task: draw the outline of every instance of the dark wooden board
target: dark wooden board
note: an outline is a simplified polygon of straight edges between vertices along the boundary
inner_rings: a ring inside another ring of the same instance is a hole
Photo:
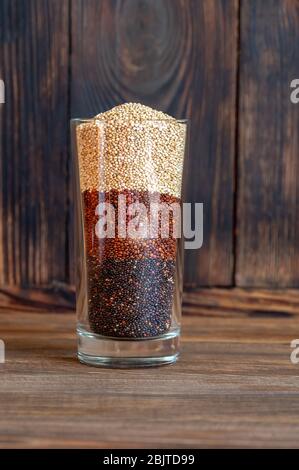
[[[241,4],[240,98],[239,121],[239,148],[237,242],[236,284],[240,286],[299,287],[299,194],[298,190],[299,172],[298,160],[299,146],[298,134],[299,124],[299,106],[290,102],[290,84],[293,79],[298,77],[299,55],[299,14],[298,1],[292,0],[279,1],[271,0],[256,1],[244,0]]]
[[[64,281],[68,279],[68,259],[67,255],[68,231],[66,225],[66,217],[68,206],[67,174],[68,140],[68,54],[69,50],[68,13],[68,0],[53,1],[39,0],[1,0],[0,5],[0,74],[6,85],[6,103],[1,107],[0,179],[0,285],[19,286],[50,284],[53,280]]]
[[[0,423],[0,448],[72,447],[122,448],[257,447],[299,447],[299,391],[298,366],[290,363],[290,341],[298,336],[298,320],[291,318],[254,318],[226,316],[199,317],[185,316],[183,320],[182,356],[177,364],[160,368],[131,370],[98,369],[82,365],[76,360],[75,319],[72,314],[45,313],[41,315],[23,312],[18,314],[10,312],[0,314],[0,335],[6,344],[6,363],[0,365],[0,400],[1,404]]]
[[[252,318],[265,317],[271,322],[273,318],[287,318],[299,314],[299,293],[298,289],[278,289],[274,290],[234,288],[229,289],[219,288],[201,288],[195,291],[189,291],[185,292],[183,298],[184,312],[189,314],[213,316],[222,315],[236,316],[245,315]]]
[[[186,285],[228,285],[232,284],[233,258],[233,214],[235,115],[237,58],[238,0],[133,0],[114,1],[108,0],[72,0],[72,56],[71,109],[72,117],[88,117],[126,101],[138,101],[165,111],[179,118],[192,116],[191,131],[188,190],[187,199],[191,202],[204,202],[204,246],[200,251],[188,251],[186,258]]]
[[[183,303],[184,313],[203,316],[225,315],[233,316],[266,317],[271,321],[273,317],[277,318],[290,317],[295,315],[299,315],[299,291],[296,289],[287,289],[267,290],[236,288],[201,288],[184,292],[183,299]],[[0,288],[0,313],[8,311],[46,313],[49,311],[56,312],[75,311],[75,290],[66,284],[60,283],[54,283],[50,286],[46,287],[36,287],[29,289],[21,289],[18,287],[4,288]]]

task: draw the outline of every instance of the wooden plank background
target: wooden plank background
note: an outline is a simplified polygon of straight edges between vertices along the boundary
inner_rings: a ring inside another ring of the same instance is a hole
[[[237,256],[236,283],[240,286],[299,287],[299,174],[299,107],[291,103],[289,85],[294,78],[299,76],[299,2],[290,0],[279,1],[271,0],[254,2],[247,0],[242,2],[241,21],[240,94],[239,131],[240,141],[238,157],[239,170],[238,177],[238,214],[236,225],[238,231],[237,244]]]
[[[2,295],[28,300],[35,296],[46,304],[52,295],[67,296],[74,280],[72,259],[73,209],[70,171],[69,132],[68,120],[72,117],[90,116],[125,101],[139,101],[161,109],[177,117],[190,117],[192,121],[189,166],[189,201],[204,202],[204,246],[197,252],[187,252],[185,283],[188,290],[203,287],[297,288],[299,284],[298,221],[298,106],[290,103],[290,81],[299,74],[299,8],[296,0],[64,0],[0,0],[0,76],[6,83],[6,103],[1,107],[0,178],[0,283]]]
[[[0,74],[6,85],[6,102],[2,107],[0,191],[0,284],[6,286],[25,286],[51,284],[53,280],[68,281],[66,249],[69,233],[66,226],[68,173],[67,175],[69,130],[68,91],[69,35],[68,26],[68,1],[29,0],[23,1],[0,0]]]
[[[92,116],[125,101],[139,101],[167,112],[179,118],[191,118],[190,168],[189,201],[205,202],[204,229],[205,242],[199,253],[186,252],[186,282],[195,285],[231,285],[233,261],[233,214],[235,119],[238,15],[237,0],[209,0],[117,1],[72,0],[72,78],[71,82],[72,116]]]

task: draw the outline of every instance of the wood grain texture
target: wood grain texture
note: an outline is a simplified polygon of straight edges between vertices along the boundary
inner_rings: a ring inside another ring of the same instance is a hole
[[[176,365],[159,368],[131,370],[96,369],[79,364],[76,359],[75,322],[74,316],[50,313],[41,315],[29,313],[11,314],[0,314],[0,332],[6,344],[6,363],[0,365],[1,376],[0,387],[0,448],[76,447],[117,448],[241,447],[274,448],[298,447],[299,417],[299,388],[298,367],[290,362],[290,341],[298,336],[298,321],[291,318],[277,318],[269,322],[266,318],[200,317],[185,317],[181,360]]]
[[[201,288],[196,290],[192,290],[184,292],[183,299],[183,304],[184,314],[191,314],[196,316],[243,315],[251,317],[268,317],[270,321],[274,317],[289,317],[295,315],[299,315],[299,291],[295,289],[261,290],[257,289],[231,288]],[[75,289],[67,284],[54,282],[50,286],[21,289],[17,287],[5,288],[0,288],[0,312],[6,312],[25,311],[30,312],[45,313],[49,311],[56,312],[75,311]]]
[[[68,205],[67,182],[68,104],[68,0],[53,1],[39,0],[1,0],[0,5],[0,73],[6,84],[6,102],[1,111],[2,117],[0,155],[1,166],[0,171],[0,284],[7,286],[20,286],[51,284],[52,280],[61,281],[67,280],[67,268],[66,247],[67,242],[66,217]]]
[[[179,118],[192,116],[190,150],[188,189],[187,199],[192,202],[204,202],[204,246],[200,251],[187,253],[186,268],[186,284],[191,285],[230,285],[232,281],[233,253],[233,210],[235,119],[238,17],[238,0],[155,0],[123,0],[119,1],[101,0],[72,0],[72,57],[71,110],[73,118],[91,116],[126,101],[137,101],[165,111]]]
[[[275,290],[255,289],[234,288],[230,289],[218,288],[201,288],[195,291],[189,291],[185,292],[183,298],[184,312],[188,314],[214,316],[221,315],[245,315],[251,317],[267,317],[271,323],[273,317],[289,317],[294,315],[299,316],[299,291],[296,289],[279,289]]]
[[[0,5],[0,76],[6,83],[6,103],[0,109],[0,264],[1,305],[22,305],[22,300],[35,309],[70,305],[66,283],[73,283],[73,203],[69,158],[69,116],[90,116],[125,101],[138,101],[163,110],[177,117],[192,117],[187,200],[204,203],[204,246],[197,252],[186,252],[185,284],[188,288],[224,286],[267,288],[295,288],[299,286],[298,145],[299,107],[290,102],[290,81],[298,76],[299,50],[299,16],[298,1],[200,0],[1,0]],[[249,298],[235,290],[233,294],[242,304],[245,310]],[[296,309],[298,304],[288,307],[282,291],[283,312]],[[203,302],[211,295],[202,290]],[[33,290],[25,292],[27,286],[34,286]]]
[[[51,285],[43,287],[34,287],[22,289],[18,287],[4,287],[0,288],[0,313],[9,311],[14,312],[24,311],[41,313],[45,313],[50,311],[57,312],[75,311],[75,289],[67,284],[57,282],[53,282]]]
[[[299,143],[298,137],[299,119],[299,108],[290,101],[290,81],[298,76],[299,50],[299,13],[298,2],[294,0],[285,0],[280,2],[268,0],[254,2],[243,0],[241,14],[240,98],[239,127],[240,131],[239,152],[236,282],[238,286],[299,287],[299,195],[298,191],[299,171],[298,161]]]

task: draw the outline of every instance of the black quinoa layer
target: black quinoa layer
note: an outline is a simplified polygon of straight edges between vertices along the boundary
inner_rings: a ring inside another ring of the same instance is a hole
[[[130,338],[141,338],[158,336],[168,331],[171,323],[175,276],[175,260],[148,259],[136,260],[129,259],[125,260],[108,259],[100,261],[95,257],[89,256],[87,262],[88,269],[89,299],[89,319],[91,330],[96,333],[107,336]]]

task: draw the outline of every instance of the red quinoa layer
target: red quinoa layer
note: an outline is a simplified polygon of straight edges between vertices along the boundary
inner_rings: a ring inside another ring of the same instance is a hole
[[[107,192],[99,192],[95,190],[87,190],[82,195],[84,218],[84,223],[85,241],[88,255],[96,256],[99,260],[108,259],[148,259],[152,258],[156,259],[173,260],[176,256],[177,239],[173,237],[174,217],[173,212],[169,210],[169,234],[166,239],[161,232],[161,227],[162,213],[159,211],[158,222],[159,229],[157,238],[120,238],[118,230],[118,220],[119,196],[121,195],[125,204],[126,212],[126,227],[133,216],[128,216],[128,206],[133,203],[141,203],[145,206],[147,218],[149,220],[151,203],[164,203],[164,208],[171,208],[171,204],[175,203],[179,208],[180,198],[173,196],[145,191],[129,190],[118,191],[114,190]],[[96,225],[100,219],[97,210],[98,203],[108,202],[113,206],[115,217],[115,238],[98,238],[96,230]]]

